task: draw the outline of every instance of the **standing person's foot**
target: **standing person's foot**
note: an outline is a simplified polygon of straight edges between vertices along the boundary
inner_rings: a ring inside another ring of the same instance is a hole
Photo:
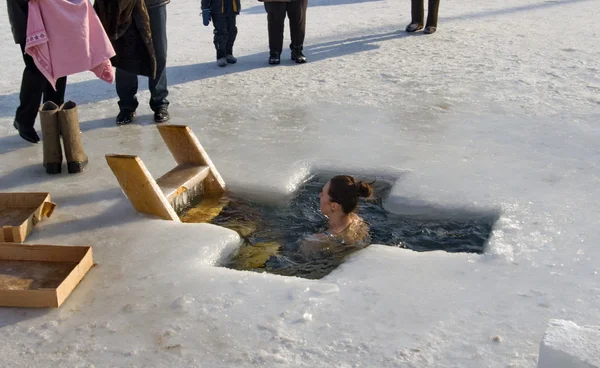
[[[295,48],[297,49],[292,49],[291,56],[291,60],[294,61],[299,64],[308,62],[305,56],[302,52],[302,49],[300,48]]]
[[[227,66],[228,62],[226,58],[227,57],[223,57],[218,59],[217,60],[217,65],[221,67],[223,67]]]
[[[21,125],[15,120],[13,124],[14,128],[18,130],[20,137],[27,141],[31,143],[37,143],[41,140],[40,139],[37,133],[33,127],[29,128],[28,127],[24,127]]]
[[[167,122],[170,118],[167,108],[163,107],[158,109],[154,112],[154,120],[156,123],[160,123]]]
[[[280,54],[275,52],[271,52],[268,61],[268,63],[272,65],[276,65],[280,64]]]
[[[427,26],[426,28],[425,26],[424,33],[427,34],[432,34],[436,32],[436,27],[434,26]]]
[[[423,29],[423,24],[419,23],[410,23],[406,28],[406,32],[412,33],[417,31]]]
[[[238,63],[237,62],[237,58],[230,54],[228,54],[227,56],[226,54],[226,59],[227,63],[232,64]]]
[[[124,125],[132,123],[135,118],[136,115],[135,111],[130,110],[126,109],[122,109],[119,113],[116,119],[116,124],[119,125]]]

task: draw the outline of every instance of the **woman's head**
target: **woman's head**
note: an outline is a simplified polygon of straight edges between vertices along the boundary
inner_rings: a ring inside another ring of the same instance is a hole
[[[371,185],[360,181],[356,181],[353,177],[345,175],[340,175],[332,178],[328,181],[319,195],[320,199],[320,209],[323,214],[327,216],[340,211],[345,214],[349,214],[355,210],[357,206],[359,197],[370,197],[373,192]]]

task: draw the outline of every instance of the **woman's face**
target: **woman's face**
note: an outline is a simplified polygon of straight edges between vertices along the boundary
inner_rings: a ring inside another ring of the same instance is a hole
[[[333,202],[331,202],[329,195],[330,181],[328,181],[319,194],[320,204],[320,211],[326,216],[330,215],[332,212],[332,206]]]

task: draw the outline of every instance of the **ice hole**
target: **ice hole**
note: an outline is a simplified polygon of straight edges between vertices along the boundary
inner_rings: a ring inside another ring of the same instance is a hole
[[[339,266],[350,252],[335,252],[318,259],[306,259],[298,253],[299,244],[308,236],[323,231],[326,225],[326,218],[320,213],[318,195],[322,188],[334,174],[328,172],[314,173],[306,178],[289,199],[278,203],[257,200],[228,192],[221,197],[203,198],[183,211],[180,216],[183,222],[207,222],[234,230],[241,236],[243,242],[237,252],[229,256],[220,266],[241,270],[247,270],[314,279],[321,279]],[[420,251],[434,251],[482,253],[497,216],[483,212],[464,214],[455,218],[398,215],[385,210],[384,203],[396,179],[385,175],[359,175],[354,175],[358,179],[370,182],[374,180],[375,198],[368,200],[360,200],[357,212],[370,226],[371,244],[380,244]]]

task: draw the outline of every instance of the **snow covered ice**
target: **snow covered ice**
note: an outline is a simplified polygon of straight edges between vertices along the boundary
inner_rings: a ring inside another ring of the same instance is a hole
[[[393,212],[431,214],[430,209],[457,216],[468,211],[500,213],[484,254],[419,253],[375,244],[360,252],[324,279],[317,281],[225,269],[214,266],[237,247],[239,238],[233,231],[206,224],[175,224],[138,215],[122,193],[103,156],[108,153],[138,154],[156,178],[175,165],[152,122],[145,82],[141,82],[137,123],[117,128],[114,121],[118,110],[115,89],[86,72],[69,78],[67,98],[78,102],[84,143],[90,162],[84,174],[48,176],[42,168],[42,147],[24,142],[12,127],[23,66],[19,48],[12,41],[4,2],[0,4],[0,62],[0,191],[48,191],[58,206],[52,217],[38,224],[26,242],[33,244],[92,245],[97,263],[60,309],[52,310],[0,308],[0,367],[454,367],[537,367],[541,341],[551,319],[569,320],[579,326],[600,325],[600,234],[600,126],[600,2],[596,0],[506,0],[441,2],[438,29],[434,36],[408,35],[402,30],[410,21],[410,3],[393,1],[314,0],[309,4],[305,50],[309,63],[296,66],[284,50],[281,66],[269,67],[266,20],[262,3],[243,0],[235,51],[239,63],[222,68],[216,67],[211,27],[202,27],[198,0],[173,0],[168,7],[169,54],[168,69],[172,123],[190,125],[231,190],[275,201],[290,194],[308,172],[323,168],[354,172],[367,168],[399,175],[385,208]]]
[[[557,368],[561,367],[582,368],[595,368],[600,367],[600,332],[600,326],[587,326],[581,327],[570,321],[558,320],[551,320],[540,347],[539,368]]]

